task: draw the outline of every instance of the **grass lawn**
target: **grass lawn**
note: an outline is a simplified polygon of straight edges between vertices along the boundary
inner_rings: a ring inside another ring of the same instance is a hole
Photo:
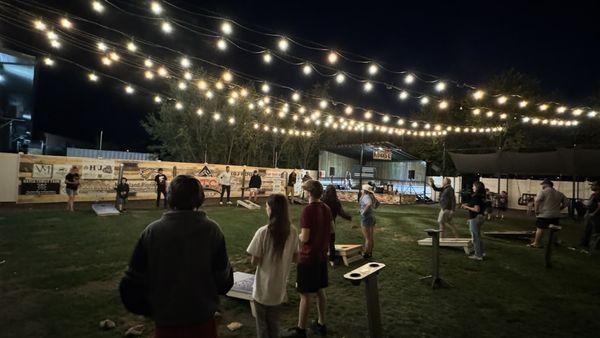
[[[525,242],[483,238],[488,257],[485,262],[469,261],[461,250],[441,250],[441,275],[454,286],[449,289],[432,290],[419,281],[419,277],[430,274],[431,248],[417,246],[416,241],[426,236],[423,230],[435,226],[437,208],[429,206],[382,206],[377,212],[374,259],[388,265],[379,276],[382,319],[385,336],[459,336],[463,337],[498,336],[597,336],[600,331],[600,259],[561,247],[555,251],[553,269],[544,269],[544,251],[525,247]],[[57,209],[29,207],[0,208],[0,337],[116,337],[135,324],[146,324],[145,335],[152,336],[152,323],[140,317],[128,314],[121,305],[117,287],[138,235],[147,224],[161,215],[160,210],[132,210],[118,217],[97,217],[89,209],[72,214]],[[332,337],[365,337],[367,328],[363,288],[353,286],[341,277],[351,268],[339,267],[330,271],[328,324]],[[238,208],[209,205],[204,210],[221,225],[226,238],[229,255],[236,270],[252,272],[244,250],[255,230],[267,221],[263,210],[253,211]],[[254,324],[247,302],[222,298],[223,324],[238,320],[245,326],[232,334],[222,324],[220,331],[222,337],[250,337],[254,335]],[[515,213],[503,221],[486,222],[484,230],[532,230],[533,220]],[[337,226],[337,243],[362,243],[357,220],[349,222],[341,220]],[[290,303],[283,308],[282,328],[296,324],[298,297],[293,288],[296,274],[293,270],[289,285]],[[561,239],[571,245],[577,243],[582,230],[582,224],[565,221]],[[108,331],[99,330],[98,322],[107,318],[114,320],[118,328]],[[460,212],[455,222],[467,237],[466,213]],[[296,225],[301,208],[294,205],[291,214]],[[311,310],[311,319],[316,317],[316,310]],[[349,211],[356,208],[348,204]]]

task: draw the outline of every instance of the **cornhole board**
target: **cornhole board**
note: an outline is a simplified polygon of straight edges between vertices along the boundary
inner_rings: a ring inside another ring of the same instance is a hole
[[[483,232],[484,235],[493,237],[510,238],[518,238],[529,239],[536,233],[533,231],[489,231],[487,232]]]
[[[466,254],[470,254],[470,248],[471,238],[439,238],[439,247],[454,247],[463,248]],[[432,246],[432,239],[433,238],[429,237],[424,239],[418,240],[418,245],[423,246]]]
[[[95,212],[97,216],[111,216],[120,215],[120,213],[113,204],[102,204],[96,203],[98,204],[92,204],[92,208],[94,212]]]
[[[349,266],[352,263],[360,260],[363,258],[361,254],[362,249],[362,245],[352,244],[335,244],[335,248],[336,254],[342,257],[345,266]]]
[[[248,200],[237,200],[237,206],[241,206],[243,207],[251,210],[260,209],[260,206]]]
[[[299,204],[304,205],[309,203],[305,200],[298,197],[293,196],[292,198],[292,202],[296,204]]]
[[[246,300],[250,302],[251,312],[254,317],[256,317],[256,314],[252,295],[255,276],[256,275],[252,274],[241,272],[234,272],[233,276],[234,280],[234,284],[226,296],[239,299]]]

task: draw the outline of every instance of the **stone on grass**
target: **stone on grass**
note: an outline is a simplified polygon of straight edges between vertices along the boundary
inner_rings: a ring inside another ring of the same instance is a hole
[[[237,322],[232,322],[226,326],[231,331],[235,331],[240,329],[243,325],[241,323]]]
[[[144,326],[145,325],[141,324],[129,328],[125,333],[124,336],[129,337],[137,336],[141,336],[143,334],[144,330]]]
[[[105,330],[109,330],[115,328],[116,326],[115,322],[109,319],[105,319],[105,320],[100,321],[99,325],[101,329]]]

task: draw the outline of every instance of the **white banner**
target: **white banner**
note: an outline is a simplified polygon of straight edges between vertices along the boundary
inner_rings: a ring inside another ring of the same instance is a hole
[[[65,176],[70,172],[68,171],[72,168],[72,164],[54,164],[53,167],[52,175],[52,179],[64,181],[65,180]]]
[[[115,171],[114,169],[115,165],[114,161],[105,161],[98,161],[88,162],[83,165],[82,172],[82,177],[85,181],[85,179],[115,179]]]
[[[35,178],[51,178],[52,176],[52,165],[50,164],[33,164],[32,173],[32,177]]]

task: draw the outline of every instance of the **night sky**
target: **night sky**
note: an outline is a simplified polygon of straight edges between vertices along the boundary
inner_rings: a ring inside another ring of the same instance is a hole
[[[572,105],[589,105],[591,96],[600,93],[600,26],[598,22],[600,2],[592,1],[570,2],[496,1],[461,2],[443,1],[384,2],[316,1],[177,1],[173,2],[190,9],[200,6],[251,26],[262,26],[284,34],[318,42],[379,60],[398,69],[415,70],[475,85],[482,83],[494,75],[512,68],[539,80],[548,97]],[[150,141],[139,122],[145,114],[155,108],[145,96],[126,97],[117,84],[104,81],[102,85],[92,86],[83,78],[82,71],[68,66],[47,69],[39,67],[36,82],[36,98],[34,122],[34,136],[46,131],[94,142],[99,130],[103,128],[105,139],[116,148],[144,151]],[[302,80],[298,69],[291,66],[269,69],[261,64],[260,57],[233,52],[223,55],[217,53],[212,45],[184,32],[177,32],[166,40],[157,28],[118,14],[110,6],[102,16],[91,12],[88,1],[46,1],[49,5],[116,27],[133,35],[159,41],[183,52],[208,58],[270,81],[276,81],[306,89],[315,83]],[[33,33],[11,31],[12,35],[39,46],[44,40],[32,38]],[[379,98],[370,103],[375,108],[395,110],[390,98]],[[71,55],[86,61],[89,66],[100,69],[97,61],[88,54],[81,53]],[[216,30],[219,24],[197,17],[196,23]],[[355,97],[356,92],[332,92],[344,99]],[[122,77],[128,76],[125,70],[114,69],[115,75],[125,72]]]

